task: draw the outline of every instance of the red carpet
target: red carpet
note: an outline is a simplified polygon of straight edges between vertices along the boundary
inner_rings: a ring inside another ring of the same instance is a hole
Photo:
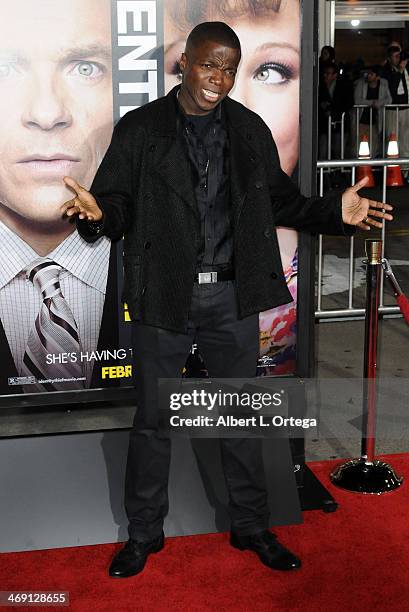
[[[406,481],[397,492],[380,496],[362,496],[341,491],[329,485],[328,472],[338,462],[322,462],[309,465],[334,495],[341,506],[334,514],[325,514],[320,511],[304,513],[305,524],[276,529],[281,541],[301,557],[304,565],[301,570],[289,573],[275,572],[261,565],[253,553],[236,551],[229,546],[227,534],[169,538],[164,550],[150,558],[143,574],[130,579],[116,580],[107,577],[106,572],[110,560],[119,544],[19,553],[0,554],[0,590],[58,590],[70,592],[70,610],[87,611],[140,611],[145,612],[178,611],[232,611],[375,612],[406,612],[409,608],[409,455],[392,455],[387,458]]]

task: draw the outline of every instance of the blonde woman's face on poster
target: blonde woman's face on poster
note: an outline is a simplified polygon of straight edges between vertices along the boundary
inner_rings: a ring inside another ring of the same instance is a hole
[[[287,174],[291,174],[297,162],[299,154],[299,95],[300,73],[300,10],[299,0],[283,0],[278,14],[272,11],[267,15],[246,17],[226,22],[234,29],[240,40],[242,55],[234,87],[229,95],[260,115],[269,127],[276,142],[282,167]],[[165,21],[165,88],[167,92],[181,80],[178,74],[178,61],[184,49],[186,34],[182,34],[169,16]],[[223,18],[214,15],[214,20]]]
[[[109,143],[112,130],[112,91],[110,2],[106,0],[17,0],[10,2],[0,0],[0,201],[4,211],[33,222],[52,223],[60,220],[59,206],[73,194],[63,185],[62,178],[69,174],[86,187],[90,186],[92,179]]]

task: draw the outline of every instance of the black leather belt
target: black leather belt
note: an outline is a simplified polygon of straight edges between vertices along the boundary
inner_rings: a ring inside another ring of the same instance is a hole
[[[233,270],[228,270],[224,271],[220,271],[202,272],[195,275],[194,281],[200,284],[204,284],[215,283],[223,281],[234,280],[235,276]]]

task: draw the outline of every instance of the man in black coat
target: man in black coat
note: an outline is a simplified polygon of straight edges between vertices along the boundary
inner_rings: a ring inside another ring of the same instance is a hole
[[[341,121],[344,114],[344,135],[346,139],[349,132],[349,112],[354,104],[352,88],[348,82],[340,78],[338,65],[334,63],[328,63],[322,66],[322,80],[319,85],[318,108],[319,148],[319,154],[321,159],[328,159],[328,121],[330,116],[332,125],[331,130],[331,158],[341,158],[341,134],[342,128]]]
[[[280,167],[278,154],[269,130],[260,117],[226,96],[233,86],[240,55],[240,43],[234,32],[222,22],[202,23],[191,32],[181,58],[182,84],[165,97],[127,114],[115,127],[111,144],[89,193],[67,176],[66,182],[77,195],[62,208],[67,216],[77,215],[80,233],[93,241],[103,234],[114,240],[124,236],[124,294],[133,322],[133,339],[138,408],[130,438],[125,489],[125,503],[129,521],[129,541],[113,560],[109,575],[122,578],[141,572],[149,554],[163,548],[163,521],[168,509],[167,484],[170,456],[170,440],[158,434],[158,378],[176,378],[180,373],[193,340],[198,340],[210,377],[255,377],[258,352],[258,312],[292,301],[283,276],[275,225],[287,225],[302,230],[339,234],[348,234],[348,224],[368,229],[382,226],[374,217],[391,219],[390,215],[377,209],[391,207],[360,198],[357,192],[366,182],[362,181],[341,195],[323,198],[304,198]],[[301,562],[268,531],[268,509],[260,440],[253,438],[220,439],[232,523],[231,544],[241,550],[253,550],[270,568],[290,570],[299,567]]]
[[[407,69],[407,58],[398,46],[392,45],[387,50],[387,61],[383,67],[382,76],[387,79],[392,99],[392,104],[408,104]]]

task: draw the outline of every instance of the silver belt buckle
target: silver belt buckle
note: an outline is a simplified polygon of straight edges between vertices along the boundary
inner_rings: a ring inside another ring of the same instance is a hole
[[[198,283],[201,284],[217,283],[217,272],[201,272],[203,273],[198,273]]]

